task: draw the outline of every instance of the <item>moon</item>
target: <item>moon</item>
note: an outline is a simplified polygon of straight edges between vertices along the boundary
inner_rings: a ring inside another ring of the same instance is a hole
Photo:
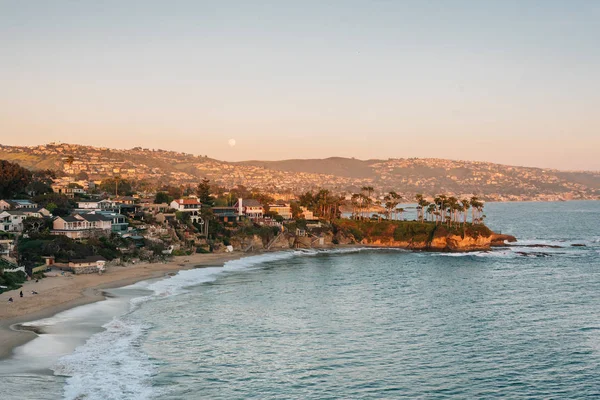
[[[229,139],[228,142],[229,146],[234,147],[236,144],[236,140],[234,139]]]

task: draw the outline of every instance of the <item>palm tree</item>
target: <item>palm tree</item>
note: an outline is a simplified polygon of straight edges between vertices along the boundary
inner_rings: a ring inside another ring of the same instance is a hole
[[[398,209],[397,210],[397,211],[400,215],[400,220],[404,219],[402,217],[404,212],[405,212],[404,208],[400,208]]]
[[[415,195],[415,199],[417,202],[417,208],[416,206],[417,214],[417,219],[418,221],[422,221],[423,219],[423,209],[422,204],[424,200],[424,198],[423,194],[417,194]]]
[[[479,218],[479,214],[482,212],[484,204],[476,196],[472,196],[470,200],[470,204],[472,208],[472,222],[473,224],[477,224],[481,222]]]
[[[389,219],[391,219],[392,215],[392,213],[396,214],[396,209],[399,203],[401,196],[400,196],[395,192],[390,190],[389,194],[384,197],[385,205],[387,210],[388,208],[389,212]],[[395,214],[394,217],[396,216]]]
[[[465,199],[461,200],[461,203],[463,211],[463,224],[466,225],[467,221],[467,216],[469,208],[471,207],[470,202],[468,199]]]
[[[353,207],[353,218],[357,218],[358,216],[358,212],[360,205],[360,195],[356,193],[354,194],[353,194],[351,198],[351,202]]]
[[[434,203],[430,203],[427,207],[427,213],[431,218],[432,223],[435,215],[436,210],[436,206]]]
[[[451,218],[451,223],[457,221],[458,201],[457,197],[451,196],[447,199],[448,210],[450,214]]]

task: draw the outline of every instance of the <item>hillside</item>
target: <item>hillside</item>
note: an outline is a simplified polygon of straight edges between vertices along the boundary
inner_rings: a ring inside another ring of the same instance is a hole
[[[487,200],[503,201],[514,200],[600,199],[600,172],[573,172],[525,167],[519,167],[483,162],[436,159],[416,159],[361,160],[337,157],[322,159],[228,162],[191,154],[138,147],[126,150],[102,148],[69,144],[49,144],[31,147],[0,145],[0,158],[16,162],[25,167],[33,169],[53,169],[72,176],[84,174],[91,180],[99,180],[117,175],[125,179],[146,181],[155,186],[167,184],[194,184],[204,177],[227,189],[239,184],[272,192],[300,192],[322,188],[326,188],[338,193],[359,191],[362,186],[374,186],[376,194],[392,190],[402,193],[405,198],[411,198],[417,193],[432,195],[442,192],[457,195],[477,194]]]

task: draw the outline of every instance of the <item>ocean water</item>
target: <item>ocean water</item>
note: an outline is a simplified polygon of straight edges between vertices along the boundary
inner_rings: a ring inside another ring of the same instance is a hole
[[[600,202],[563,202],[559,203],[499,203],[486,205],[487,224],[495,230],[515,235],[520,239],[516,246],[466,254],[412,252],[396,250],[347,249],[327,252],[277,252],[228,262],[225,267],[189,270],[167,279],[139,283],[126,288],[112,290],[109,300],[81,307],[32,324],[43,326],[48,333],[17,349],[12,359],[0,361],[1,399],[256,399],[515,398],[600,398]]]

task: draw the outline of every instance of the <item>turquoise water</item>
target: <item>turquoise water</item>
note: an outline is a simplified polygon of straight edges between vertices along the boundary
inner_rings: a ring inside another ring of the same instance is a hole
[[[490,227],[519,237],[519,246],[469,254],[416,253],[390,250],[273,253],[230,262],[224,267],[185,271],[172,278],[112,291],[121,297],[77,309],[76,315],[58,316],[45,323],[55,327],[56,335],[43,335],[49,348],[60,338],[77,344],[34,359],[42,344],[35,341],[19,350],[16,359],[0,362],[0,377],[8,390],[19,389],[18,399],[66,398],[71,399],[190,399],[305,398],[316,399],[369,398],[597,398],[600,394],[600,202],[488,204],[485,209]],[[69,338],[74,326],[98,324],[104,317],[105,329],[88,337]],[[130,311],[111,320],[120,307]]]

